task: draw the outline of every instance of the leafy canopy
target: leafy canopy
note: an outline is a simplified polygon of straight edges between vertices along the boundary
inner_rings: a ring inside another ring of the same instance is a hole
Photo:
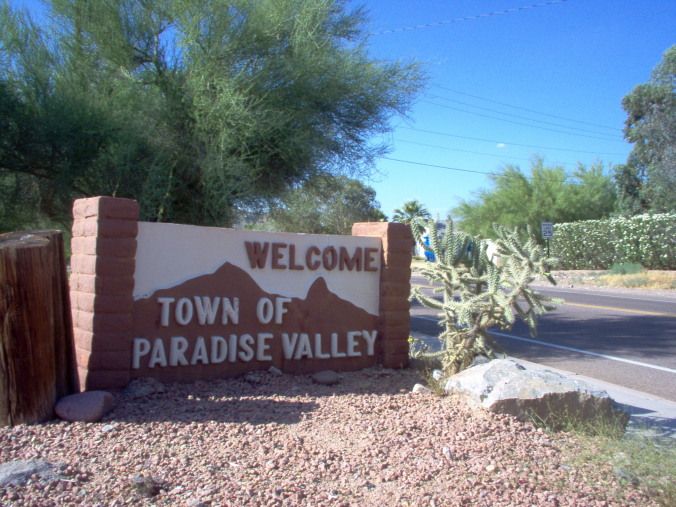
[[[516,166],[509,165],[500,173],[491,177],[495,188],[479,192],[477,201],[463,201],[453,210],[453,214],[459,218],[460,226],[464,231],[484,237],[495,237],[494,223],[510,228],[529,226],[534,230],[539,230],[541,221],[550,221],[558,223],[605,217],[614,211],[615,191],[611,177],[607,175],[603,165],[599,163],[586,167],[580,164],[570,177],[562,167],[546,167],[541,159],[536,159],[532,165],[530,179]]]
[[[256,224],[253,228],[290,232],[300,232],[324,234],[350,234],[353,222],[381,221],[387,217],[380,211],[380,204],[375,200],[376,194],[374,189],[354,179],[341,176],[320,175],[313,178],[301,186],[286,193],[272,208],[263,221]]]
[[[412,200],[404,203],[402,207],[394,210],[392,221],[409,225],[412,229],[418,227],[418,232],[422,232],[424,229],[423,223],[431,219],[431,214],[423,204],[417,200]]]
[[[405,112],[422,79],[416,65],[375,61],[367,56],[363,9],[350,10],[339,0],[112,0],[104,2],[81,0],[52,0],[49,25],[39,26],[4,2],[0,8],[0,190],[2,199],[21,199],[49,216],[66,216],[72,197],[105,194],[139,199],[144,219],[221,225],[232,223],[240,212],[275,198],[317,174],[359,175],[368,172],[385,147],[372,142],[373,135],[388,130],[390,116]],[[10,191],[18,180],[31,182],[29,195],[18,196]]]
[[[668,49],[647,83],[639,85],[623,99],[622,104],[627,114],[624,131],[626,139],[634,145],[626,165],[618,167],[616,173],[616,181],[618,188],[620,211],[626,214],[636,214],[644,211],[663,212],[676,210],[676,45]]]

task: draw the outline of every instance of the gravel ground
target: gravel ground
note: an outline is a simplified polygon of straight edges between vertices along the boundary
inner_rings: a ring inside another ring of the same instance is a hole
[[[420,380],[416,372],[374,368],[344,375],[341,384],[332,387],[314,384],[309,376],[261,375],[258,383],[239,379],[170,386],[166,392],[135,400],[118,393],[118,407],[100,423],[53,423],[0,429],[0,463],[18,459],[41,459],[60,464],[63,478],[46,483],[35,477],[26,485],[0,488],[0,505],[232,505],[364,505],[476,506],[652,505],[648,498],[628,484],[621,487],[611,470],[600,467],[578,468],[566,458],[575,452],[576,441],[570,435],[551,435],[508,417],[473,411],[450,398],[411,393],[412,386]]]

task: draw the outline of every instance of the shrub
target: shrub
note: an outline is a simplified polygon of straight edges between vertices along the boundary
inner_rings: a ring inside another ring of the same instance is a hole
[[[615,264],[630,263],[639,264],[648,269],[676,269],[676,212],[651,215],[638,215],[630,218],[618,217],[602,220],[593,220],[559,224],[554,225],[554,234],[550,247],[553,255],[559,259],[560,269],[607,269]]]
[[[490,328],[510,329],[517,318],[523,319],[534,334],[537,316],[552,308],[553,300],[533,290],[529,285],[539,276],[546,277],[551,283],[555,283],[549,272],[553,260],[546,257],[542,248],[532,237],[525,242],[520,240],[518,232],[496,227],[497,238],[494,242],[500,261],[495,264],[487,255],[488,241],[454,231],[452,222],[448,221],[443,235],[438,232],[436,221],[426,223],[431,246],[425,246],[418,228],[412,228],[416,241],[435,254],[435,260],[422,267],[419,273],[437,286],[434,292],[443,294],[441,299],[431,297],[420,287],[413,287],[411,297],[425,306],[439,311],[440,325],[444,328],[439,337],[443,345],[439,353],[421,355],[430,357],[438,356],[446,373],[454,374],[468,367],[477,355],[494,357],[495,343],[489,332]]]

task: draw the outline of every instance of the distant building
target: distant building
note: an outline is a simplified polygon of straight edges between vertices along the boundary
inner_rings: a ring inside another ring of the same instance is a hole
[[[428,261],[432,262],[436,259],[432,251],[426,250],[421,244],[416,244],[414,250],[414,255],[419,257],[424,258]],[[426,228],[422,235],[423,242],[427,246],[431,245],[430,244],[429,232]],[[438,222],[436,224],[438,232],[442,237],[445,231],[446,224],[442,222]]]
[[[488,257],[494,264],[499,266],[501,262],[500,256],[497,252],[497,246],[493,240],[487,239],[488,244],[486,253]],[[430,250],[425,249],[422,245],[416,244],[414,248],[414,255],[433,263],[435,260],[435,254]],[[437,222],[437,230],[439,235],[443,237],[446,225],[445,223]],[[426,229],[422,235],[423,241],[426,246],[430,245],[429,231]],[[470,244],[470,249],[472,244]]]

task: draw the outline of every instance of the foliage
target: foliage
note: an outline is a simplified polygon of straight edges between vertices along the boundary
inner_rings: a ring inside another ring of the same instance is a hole
[[[494,241],[500,261],[495,263],[487,255],[488,241],[455,231],[450,219],[442,236],[438,231],[435,221],[428,221],[427,226],[430,238],[430,249],[434,252],[436,260],[428,264],[418,272],[434,285],[441,285],[434,292],[443,294],[441,300],[430,296],[420,287],[414,287],[410,296],[425,306],[438,310],[444,330],[439,337],[443,344],[440,354],[443,366],[447,373],[455,373],[469,366],[476,355],[494,356],[495,344],[489,332],[490,328],[510,329],[518,317],[526,322],[531,332],[535,333],[537,316],[552,308],[553,300],[533,290],[529,285],[539,276],[545,276],[552,284],[556,283],[548,272],[554,260],[546,257],[543,250],[532,237],[525,242],[519,239],[518,231],[510,231],[497,225],[495,231],[498,238]],[[422,238],[417,228],[413,228],[416,241],[423,246]]]
[[[668,49],[647,83],[639,85],[623,99],[622,104],[628,115],[625,124],[625,138],[634,145],[626,166],[620,166],[616,175],[618,188],[620,211],[626,214],[633,214],[644,211],[661,212],[676,210],[676,142],[676,45]]]
[[[363,10],[350,11],[340,0],[233,0],[177,0],[92,2],[84,0],[51,0],[50,22],[41,27],[3,1],[0,11],[0,186],[11,187],[18,177],[31,181],[38,194],[36,200],[41,213],[54,217],[67,215],[72,197],[103,194],[139,199],[143,219],[220,225],[232,223],[239,212],[261,205],[317,174],[363,174],[385,147],[371,142],[372,135],[388,130],[390,116],[405,112],[422,79],[416,65],[378,62],[367,57]],[[2,197],[16,197],[8,190]]]
[[[643,189],[646,180],[645,175],[645,171],[640,170],[636,163],[635,159],[630,156],[628,164],[617,165],[614,169],[614,179],[617,191],[617,197],[616,210],[620,215],[629,216],[645,213],[649,211],[650,206]]]
[[[402,207],[394,210],[392,221],[395,222],[406,224],[412,227],[420,226],[421,222],[427,221],[431,219],[431,215],[424,205],[417,200],[412,200],[404,203]],[[420,228],[418,232],[423,232]]]
[[[642,265],[638,263],[630,263],[626,262],[624,263],[616,263],[611,266],[609,270],[611,274],[635,274],[644,271],[644,269]]]
[[[607,175],[603,165],[598,163],[587,168],[581,164],[570,177],[561,167],[546,167],[542,159],[536,159],[532,165],[530,179],[518,167],[509,165],[500,173],[491,177],[494,185],[493,190],[484,190],[479,193],[478,199],[472,202],[463,201],[453,210],[453,214],[459,218],[461,228],[465,231],[485,237],[494,237],[493,223],[508,227],[521,227],[528,225],[535,230],[539,230],[541,221],[564,222],[608,216],[614,210],[615,200],[615,192],[611,177]]]
[[[263,221],[256,224],[253,228],[291,232],[300,232],[324,234],[350,234],[353,222],[381,221],[387,217],[380,211],[379,203],[375,199],[376,191],[356,180],[341,176],[320,175],[313,178],[301,186],[286,193],[273,207]]]
[[[567,406],[552,406],[547,402],[547,407],[544,411],[544,417],[532,410],[527,411],[529,420],[536,426],[544,429],[549,432],[566,432],[573,433],[583,436],[594,436],[612,438],[620,438],[625,432],[630,415],[624,410],[617,408],[607,413],[586,414],[579,407]]]
[[[630,218],[619,217],[603,220],[597,220],[558,224],[554,225],[554,236],[551,242],[551,251],[559,260],[561,269],[606,269],[614,264],[623,263],[637,263],[649,269],[676,269],[676,213],[638,215]]]

